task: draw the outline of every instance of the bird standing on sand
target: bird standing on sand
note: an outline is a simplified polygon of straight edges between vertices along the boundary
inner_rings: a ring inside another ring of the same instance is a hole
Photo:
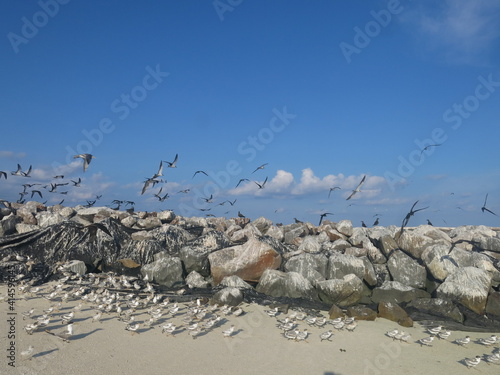
[[[366,176],[365,174],[362,179],[355,189],[352,192],[346,200],[350,200],[355,194],[361,191],[360,189],[364,182],[365,182]]]
[[[93,155],[89,154],[85,153],[87,154],[82,154],[74,155],[74,159],[78,158],[82,158],[84,160],[83,169],[84,173],[86,171],[92,159],[95,158]]]
[[[434,336],[428,336],[430,337],[423,338],[418,340],[418,342],[421,346],[424,345],[428,346],[432,346],[431,343],[433,342],[434,338]]]
[[[470,359],[472,358],[466,358],[463,360],[466,366],[469,368],[477,366],[480,362],[481,361],[481,357],[479,356],[475,356],[477,357]]]

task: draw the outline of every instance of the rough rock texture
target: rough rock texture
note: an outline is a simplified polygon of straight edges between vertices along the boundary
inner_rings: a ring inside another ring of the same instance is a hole
[[[195,271],[191,271],[186,277],[185,281],[186,285],[190,288],[208,288],[210,285],[210,283],[204,279],[202,275]]]
[[[461,323],[464,321],[464,317],[459,308],[452,301],[448,299],[434,298],[419,298],[414,300],[407,304],[406,308],[409,313],[411,317],[417,317],[419,314],[424,313],[431,316],[440,318],[449,319]]]
[[[362,305],[355,305],[357,306],[352,306],[347,309],[347,314],[352,317],[356,318],[358,320],[365,320],[372,321],[376,319],[377,317],[377,312],[370,308]]]
[[[184,283],[182,264],[179,258],[170,256],[165,252],[156,254],[155,261],[142,267],[141,272],[143,276],[148,276],[148,279],[158,284],[169,288],[183,285]]]
[[[316,286],[321,300],[327,303],[335,304],[341,307],[353,305],[360,301],[362,297],[363,289],[362,279],[353,274],[349,274],[340,279],[334,279],[318,282],[317,282]]]
[[[241,290],[237,288],[231,287],[227,287],[215,293],[211,299],[210,304],[217,304],[221,306],[225,305],[232,306],[238,306],[243,300],[243,294]]]
[[[473,311],[479,314],[484,313],[489,292],[491,285],[492,278],[491,274],[486,271],[472,267],[466,267],[462,268],[458,268],[437,288],[437,296],[440,298],[448,298],[461,304]]]
[[[425,288],[426,277],[427,273],[425,267],[421,266],[418,262],[402,252],[403,251],[396,250],[391,255],[387,263],[389,271],[394,281],[397,281],[404,285],[410,286],[416,288]]]
[[[235,275],[231,275],[233,276],[227,276],[223,278],[219,285],[222,286],[229,287],[233,287],[243,289],[253,289],[253,287],[249,284],[239,277]]]
[[[270,245],[255,238],[251,238],[244,244],[227,248],[214,252],[209,255],[209,259],[211,267],[211,274],[216,285],[226,276],[235,275],[240,276],[243,280],[256,282],[259,281],[260,277],[266,269],[277,269],[281,264],[281,255],[274,249]]]
[[[256,289],[257,292],[276,297],[283,296],[293,298],[297,298],[318,299],[317,293],[312,285],[308,280],[298,273],[294,272],[284,272],[276,270],[268,269],[262,275]]]
[[[326,273],[327,279],[340,279],[349,274],[355,274],[358,278],[363,279],[365,274],[365,266],[363,260],[359,258],[353,256],[341,254],[334,254],[329,258]]]
[[[296,272],[300,274],[308,280],[313,286],[318,281],[324,281],[326,278],[326,270],[328,262],[328,258],[322,254],[307,254],[305,253],[292,257],[285,263],[284,267],[285,271],[290,272]]]
[[[378,316],[398,323],[400,325],[406,327],[413,327],[413,320],[408,315],[405,310],[398,305],[390,302],[383,301],[378,304]]]
[[[394,303],[399,304],[405,302],[409,302],[415,299],[420,298],[429,298],[430,294],[423,290],[404,285],[396,281],[385,281],[380,288],[379,286],[373,290],[372,298],[373,302],[377,303],[385,301]]]

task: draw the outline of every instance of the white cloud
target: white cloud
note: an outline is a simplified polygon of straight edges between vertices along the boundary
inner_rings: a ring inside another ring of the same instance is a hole
[[[412,32],[416,31],[423,44],[442,55],[448,61],[458,63],[479,63],[500,35],[500,2],[487,0],[446,0],[440,3],[432,1],[414,3],[413,8],[403,13],[400,18],[411,27]]]
[[[12,151],[0,150],[0,158],[14,159],[18,159],[23,158],[26,156],[26,153],[22,152],[18,152],[18,153]]]

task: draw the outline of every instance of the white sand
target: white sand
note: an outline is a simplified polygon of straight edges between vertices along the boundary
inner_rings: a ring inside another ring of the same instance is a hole
[[[422,327],[402,328],[413,336],[410,344],[393,341],[384,335],[389,329],[400,328],[397,324],[384,319],[378,319],[374,322],[361,321],[354,332],[335,331],[332,341],[320,342],[319,334],[333,327],[327,324],[324,328],[310,327],[304,322],[300,322],[300,329],[308,329],[311,333],[308,342],[287,341],[276,327],[276,319],[265,314],[266,307],[242,304],[246,314],[240,317],[228,316],[226,322],[205,335],[193,340],[185,331],[171,337],[162,334],[159,327],[132,334],[124,329],[125,324],[116,318],[116,313],[108,315],[104,314],[102,323],[92,323],[89,318],[95,314],[88,304],[75,314],[75,335],[69,344],[41,330],[29,335],[22,329],[30,320],[23,320],[22,312],[35,308],[35,318],[53,303],[43,298],[16,300],[16,368],[8,367],[6,355],[10,346],[6,337],[8,303],[0,302],[0,345],[2,356],[0,360],[0,374],[70,375],[75,374],[194,374],[198,375],[213,374],[274,374],[323,374],[327,375],[394,374],[465,374],[470,372],[461,362],[464,358],[491,353],[493,349],[473,342],[463,349],[450,341],[468,335],[475,340],[480,337],[490,337],[488,333],[453,332],[448,341],[436,340],[433,347],[421,347],[415,340],[428,336]],[[68,312],[78,302],[70,300],[54,318],[48,328],[54,332],[63,330],[60,315]],[[483,374],[500,374],[500,366],[481,363],[476,368]],[[33,344],[35,356],[30,360],[21,360],[19,353],[27,348]],[[224,338],[221,332],[232,324],[236,325],[236,332],[232,338]],[[149,317],[144,310],[139,310],[137,320],[142,321]],[[182,316],[171,318],[168,314],[166,320],[182,324]],[[0,297],[6,295],[6,285],[0,285]]]

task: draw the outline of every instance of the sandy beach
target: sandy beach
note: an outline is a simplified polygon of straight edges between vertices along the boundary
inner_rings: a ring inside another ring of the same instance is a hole
[[[2,356],[0,363],[0,374],[52,375],[73,374],[199,374],[326,374],[330,375],[395,374],[467,373],[471,371],[463,364],[462,359],[491,353],[499,344],[488,347],[475,342],[479,337],[488,338],[490,333],[471,333],[454,331],[448,340],[435,340],[432,347],[420,346],[415,340],[429,336],[424,327],[417,324],[411,328],[398,327],[396,323],[383,319],[372,321],[360,321],[354,332],[337,331],[328,323],[323,327],[309,326],[303,321],[299,321],[299,329],[311,332],[307,340],[298,342],[287,340],[276,326],[278,318],[285,318],[283,314],[273,318],[265,314],[269,307],[252,304],[241,304],[245,314],[238,317],[231,315],[225,316],[220,325],[194,339],[183,329],[173,336],[162,334],[160,326],[169,321],[187,327],[183,320],[188,304],[180,304],[179,314],[173,317],[166,313],[153,328],[142,327],[137,334],[125,330],[125,323],[117,319],[117,313],[103,314],[101,322],[92,322],[91,318],[95,313],[90,302],[74,315],[74,335],[68,343],[39,329],[29,336],[22,328],[56,302],[37,296],[26,300],[17,298],[11,306],[5,300],[0,303],[0,318]],[[70,299],[53,317],[47,328],[56,333],[65,329],[60,317],[70,312],[80,301]],[[15,316],[15,367],[7,365],[10,341],[6,338],[9,331],[9,320]],[[384,334],[395,328],[402,329],[413,335],[409,343],[394,341]],[[482,362],[475,368],[483,374],[498,374],[500,366]],[[470,335],[472,342],[465,347],[456,346],[452,340]],[[330,341],[320,341],[319,334],[333,328],[334,334]],[[136,321],[146,321],[149,317],[145,308],[136,311]],[[34,349],[32,359],[22,359],[20,353],[32,345]],[[232,325],[236,326],[233,335],[228,339],[221,333]],[[35,308],[32,318],[23,319],[22,313]],[[7,285],[0,285],[0,298],[7,296]],[[43,290],[37,294],[43,296]],[[9,311],[17,314],[8,315]]]

